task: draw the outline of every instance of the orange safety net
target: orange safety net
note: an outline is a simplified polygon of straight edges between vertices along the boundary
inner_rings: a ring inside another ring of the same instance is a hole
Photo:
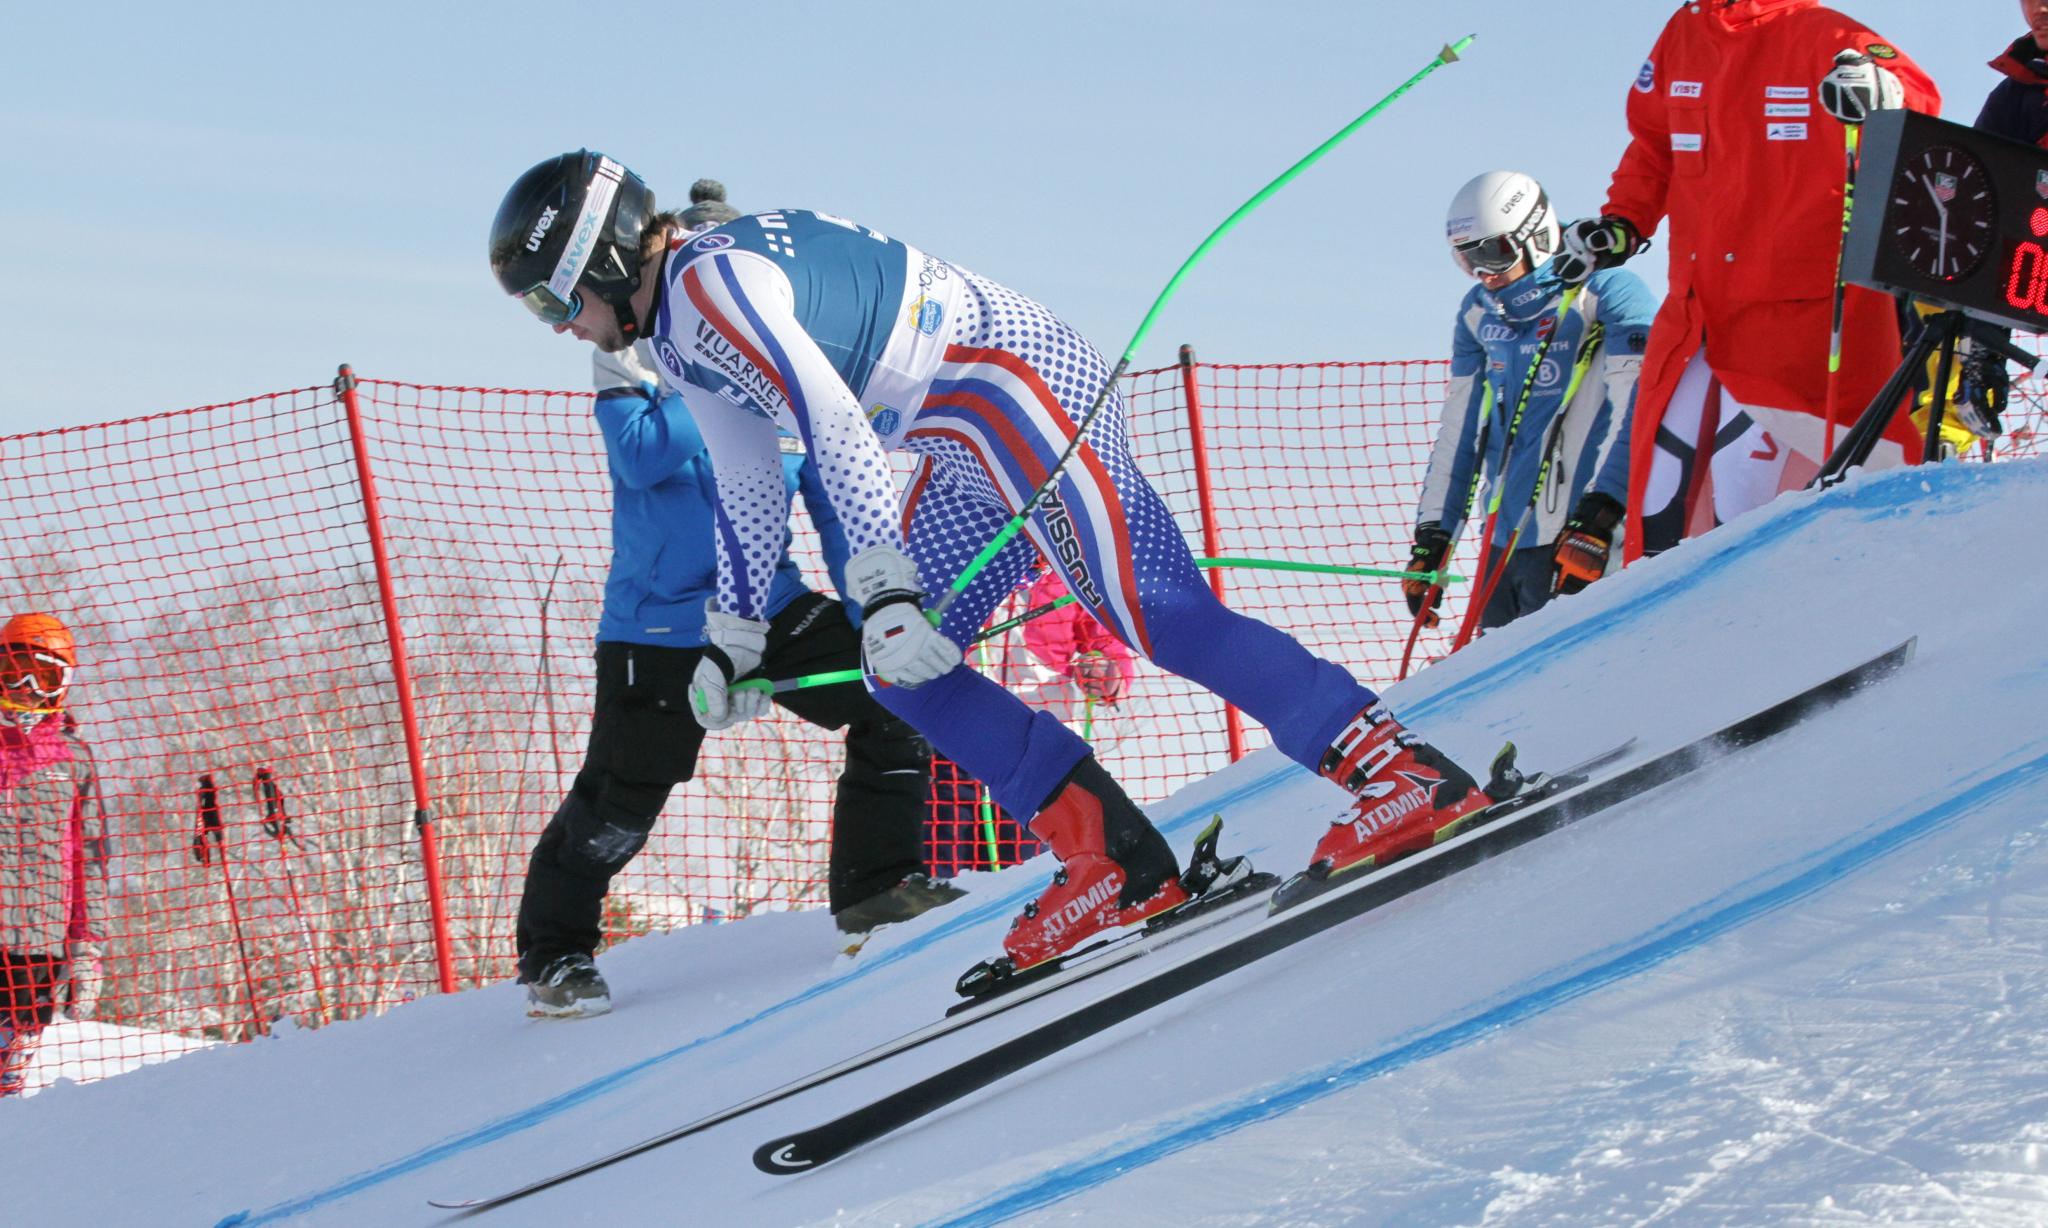
[[[23,787],[19,763],[6,778],[10,806],[0,818],[0,958],[0,1038],[30,1090],[61,1077],[93,1079],[209,1043],[376,1013],[417,994],[512,976],[512,924],[529,848],[580,765],[592,700],[591,641],[610,555],[606,462],[587,393],[436,387],[372,380],[361,383],[356,423],[335,388],[315,387],[103,425],[0,438],[0,617],[33,609],[58,615],[75,633],[80,658],[61,723],[92,758],[93,799],[79,810]],[[1446,364],[1422,362],[1177,366],[1130,375],[1125,387],[1133,448],[1201,556],[1396,568],[1405,565],[1417,495],[1439,414]],[[677,789],[652,840],[615,883],[605,922],[613,938],[765,910],[822,907],[839,736],[780,715],[709,737],[695,779]],[[1151,803],[1231,762],[1233,721],[1216,698],[1141,661],[1120,703],[1092,705],[1009,630],[975,649],[977,667],[1084,730],[1137,801]],[[1286,630],[1375,687],[1396,679],[1413,625],[1395,580],[1235,567],[1216,572],[1227,603]],[[938,874],[1013,864],[1038,846],[971,781],[936,765],[926,848]],[[2036,454],[2047,413],[2035,379],[2019,383],[1998,458]],[[23,924],[19,881],[40,884],[78,922],[58,938]],[[1462,584],[1412,651],[1416,669],[1445,653],[1464,606]],[[69,950],[99,956],[99,1002],[88,1020],[70,989],[83,967],[58,968]],[[423,777],[415,780],[395,677],[403,643]],[[799,515],[795,553],[815,587],[828,589],[815,538]],[[380,580],[366,495],[374,488],[389,583]],[[83,780],[73,757],[41,764],[47,779]],[[1240,750],[1264,746],[1262,730],[1243,722]],[[416,821],[424,794],[432,846]],[[1025,610],[1021,591],[995,617]],[[1470,533],[1450,566],[1472,559]]]

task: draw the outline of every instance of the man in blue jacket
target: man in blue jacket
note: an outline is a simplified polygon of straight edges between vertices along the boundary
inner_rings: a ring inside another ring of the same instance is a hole
[[[643,846],[674,785],[691,779],[706,727],[691,715],[686,692],[703,653],[706,601],[716,592],[712,472],[705,442],[679,397],[660,393],[655,376],[629,351],[596,354],[596,420],[605,441],[613,485],[613,556],[598,634],[595,712],[586,763],[533,851],[517,922],[517,948],[531,1016],[562,1018],[606,1013],[609,991],[591,958],[601,938],[600,911],[611,880]],[[791,691],[775,701],[821,728],[846,728],[846,766],[839,780],[828,872],[829,904],[841,931],[855,933],[916,915],[961,893],[924,875],[922,847],[930,752],[927,743],[854,682]],[[841,603],[806,588],[785,544],[766,608],[769,626],[761,673],[777,678],[859,668],[859,631]],[[786,490],[801,495],[822,538],[831,578],[842,588],[847,546],[836,514],[793,439],[783,454]]]
[[[1447,237],[1459,266],[1477,282],[1458,306],[1442,421],[1420,498],[1410,570],[1424,574],[1439,569],[1475,511],[1492,534],[1481,546],[1485,569],[1475,582],[1492,587],[1478,625],[1490,630],[1538,609],[1556,593],[1574,593],[1605,574],[1628,492],[1629,424],[1638,372],[1656,303],[1638,277],[1619,270],[1598,271],[1580,288],[1569,287],[1548,265],[1559,249],[1559,223],[1539,182],[1520,172],[1496,171],[1477,176],[1459,191],[1447,215]],[[1420,616],[1434,589],[1423,579],[1403,583],[1411,611]],[[1477,507],[1483,475],[1487,506]]]

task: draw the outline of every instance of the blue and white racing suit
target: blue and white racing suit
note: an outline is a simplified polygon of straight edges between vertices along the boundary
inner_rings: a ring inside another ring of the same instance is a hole
[[[1442,419],[1418,503],[1417,530],[1434,522],[1455,542],[1472,514],[1497,508],[1486,568],[1501,577],[1481,618],[1488,630],[1545,605],[1551,594],[1553,544],[1585,494],[1597,492],[1625,507],[1629,489],[1630,431],[1636,384],[1657,302],[1638,277],[1622,269],[1602,270],[1588,279],[1565,314],[1558,314],[1566,287],[1546,267],[1493,291],[1474,285],[1458,307]],[[1513,543],[1513,559],[1500,557]],[[1478,498],[1482,474],[1486,496]]]
[[[1504,549],[1520,527],[1520,548],[1547,546],[1555,540],[1580,496],[1594,490],[1622,505],[1627,502],[1630,410],[1656,300],[1636,275],[1620,269],[1595,272],[1564,317],[1557,316],[1564,287],[1545,268],[1492,292],[1474,285],[1458,307],[1442,420],[1418,505],[1417,525],[1435,521],[1455,540],[1465,524],[1470,504],[1479,511],[1499,501],[1492,545]],[[1472,498],[1476,465],[1485,476],[1489,497],[1482,503]],[[1510,441],[1510,424],[1532,373],[1535,381]],[[1530,371],[1538,352],[1545,354],[1540,371]]]
[[[717,477],[721,607],[746,617],[762,618],[782,543],[788,504],[775,440],[778,426],[801,439],[818,468],[853,553],[884,545],[904,550],[934,594],[960,574],[1048,474],[1108,377],[1108,363],[1084,338],[1036,302],[878,232],[832,215],[788,209],[751,215],[671,242],[649,345],[661,377],[684,397],[710,448]],[[1200,577],[1178,525],[1129,455],[1120,398],[1101,412],[1055,490],[1033,511],[1024,536],[1009,542],[948,609],[939,630],[965,646],[1041,552],[1098,619],[1159,666],[1202,684],[1265,724],[1281,751],[1313,770],[1335,735],[1375,697],[1339,666],[1315,657],[1284,633],[1224,608]],[[998,803],[1021,819],[1035,815],[1089,748],[1074,732],[963,665],[919,688],[877,687],[879,698],[990,789]],[[921,458],[900,509],[886,452],[907,450]]]

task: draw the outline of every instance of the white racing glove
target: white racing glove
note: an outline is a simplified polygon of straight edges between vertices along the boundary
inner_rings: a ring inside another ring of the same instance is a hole
[[[1904,103],[1903,87],[1896,75],[1862,52],[1847,48],[1835,56],[1834,66],[1819,83],[1819,100],[1824,109],[1845,124],[1861,124],[1875,111],[1901,108]]]
[[[719,612],[715,599],[708,601],[705,628],[707,646],[695,672],[690,692],[692,713],[705,729],[715,731],[762,716],[769,706],[770,694],[757,688],[733,690],[731,683],[758,669],[765,650],[769,624]]]
[[[845,570],[848,594],[861,605],[863,616],[862,639],[867,671],[890,685],[913,688],[932,682],[962,663],[962,650],[929,622],[922,607],[923,587],[913,562],[890,546],[875,546],[850,559]]]

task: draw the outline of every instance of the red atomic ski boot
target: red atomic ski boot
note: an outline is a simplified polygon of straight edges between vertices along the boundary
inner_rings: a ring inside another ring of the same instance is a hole
[[[1458,833],[1464,819],[1493,802],[1466,771],[1397,722],[1380,703],[1364,710],[1334,741],[1320,763],[1320,773],[1359,798],[1350,815],[1334,823],[1315,848],[1308,874],[1326,880],[1349,872],[1376,866],[1421,850]]]
[[[1094,935],[1143,922],[1187,902],[1189,895],[1180,883],[1177,860],[1165,839],[1092,756],[1083,760],[1029,826],[1034,835],[1049,844],[1061,863],[1050,887],[1016,919],[1003,944],[1014,971],[1022,971],[1070,951]]]

